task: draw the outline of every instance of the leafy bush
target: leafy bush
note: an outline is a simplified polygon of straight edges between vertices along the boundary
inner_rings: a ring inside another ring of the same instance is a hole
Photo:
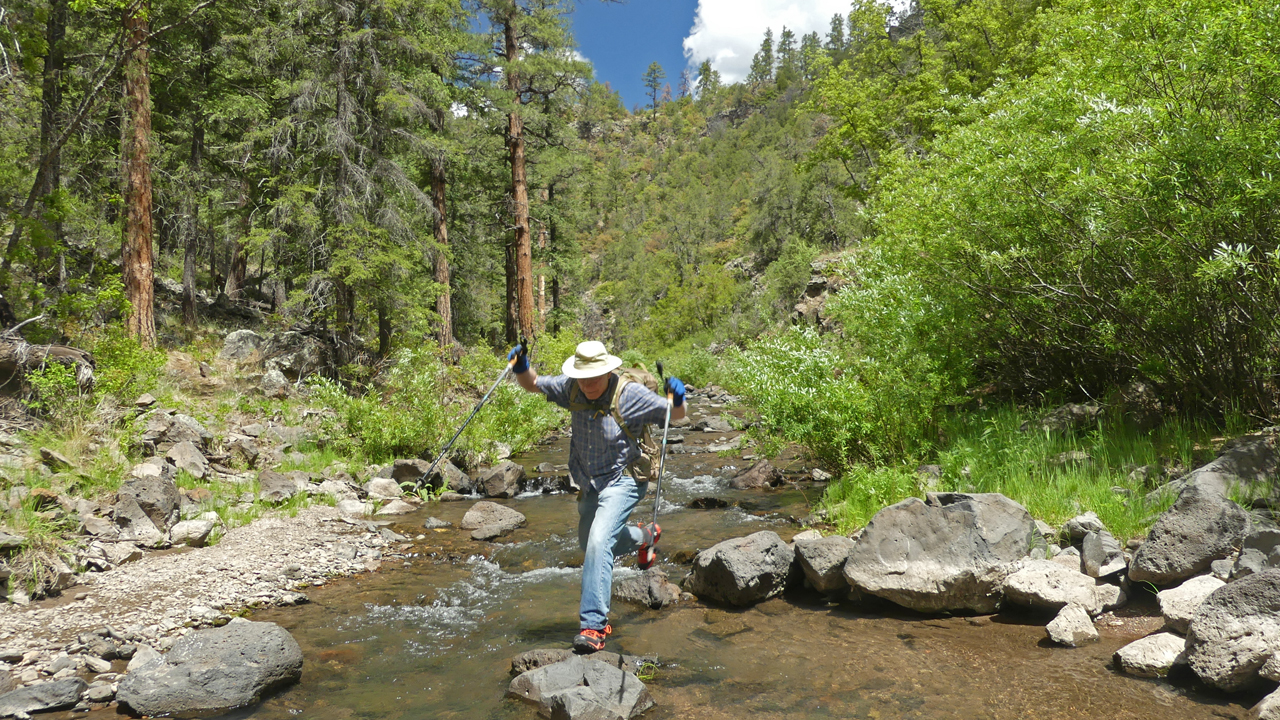
[[[119,325],[108,325],[89,336],[87,345],[92,351],[95,362],[96,389],[98,396],[112,395],[120,399],[125,399],[154,383],[167,360],[165,353],[159,350],[150,350],[143,347]]]
[[[757,411],[765,428],[789,441],[800,443],[821,463],[829,467],[846,469],[856,460],[886,460],[918,453],[927,447],[935,412],[944,396],[939,381],[921,362],[899,357],[885,358],[857,355],[810,328],[792,330],[763,341],[735,359],[729,388],[745,396]]]
[[[28,406],[52,417],[64,417],[82,410],[88,401],[81,395],[74,368],[60,363],[48,363],[26,375],[26,379],[32,391],[32,398],[27,401]]]
[[[336,413],[324,421],[323,431],[331,447],[342,454],[377,461],[437,454],[504,369],[507,360],[481,349],[467,354],[458,367],[446,366],[434,350],[403,350],[397,355],[395,363],[378,381],[375,387],[361,394],[353,394],[331,380],[314,377],[310,382],[318,400]],[[470,450],[492,458],[497,443],[505,443],[513,453],[525,450],[559,424],[560,418],[542,396],[526,393],[508,379],[496,388],[488,403],[475,417],[455,446],[460,450]]]
[[[1280,280],[1280,251],[1274,230],[1280,199],[1280,155],[1274,152],[1280,131],[1274,100],[1280,93],[1280,17],[1271,6],[1243,0],[1191,0],[1174,4],[1153,0],[1069,0],[1043,12],[1035,75],[1000,85],[968,105],[928,153],[898,154],[878,208],[879,245],[896,253],[902,267],[921,274],[943,303],[970,320],[966,351],[1000,384],[1023,393],[1058,391],[1100,393],[1134,376],[1147,378],[1185,407],[1220,412],[1233,400],[1264,416],[1278,410],[1280,398],[1273,379],[1279,371],[1280,319],[1275,311]]]

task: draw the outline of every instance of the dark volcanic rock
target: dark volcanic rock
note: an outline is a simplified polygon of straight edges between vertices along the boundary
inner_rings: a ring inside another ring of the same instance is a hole
[[[1201,603],[1193,614],[1187,636],[1186,657],[1191,667],[1203,681],[1218,688],[1231,691],[1244,689],[1257,682],[1259,677],[1274,681],[1280,679],[1280,605],[1280,569],[1267,569],[1223,586],[1214,591]]]
[[[633,674],[601,662],[596,662],[574,655],[567,660],[527,671],[511,681],[507,695],[538,706],[540,715],[552,718],[604,720],[609,717],[627,719],[637,716],[655,704],[645,685]]]
[[[135,713],[152,716],[166,714],[204,712],[238,707],[258,701],[264,693],[276,687],[296,682],[301,676],[303,659],[299,646],[286,630],[272,623],[250,622],[237,619],[223,627],[193,632],[179,639],[168,654],[130,671],[120,683],[116,699]]]
[[[736,489],[752,489],[777,486],[783,483],[784,479],[782,473],[775,468],[768,460],[759,460],[754,466],[740,474],[731,480],[730,485]]]
[[[641,575],[620,580],[615,580],[612,587],[612,594],[615,599],[638,604],[654,609],[658,609],[677,603],[680,597],[681,591],[679,587],[669,581],[667,574],[653,566]]]
[[[684,584],[685,589],[705,600],[739,606],[752,605],[780,594],[789,582],[795,552],[772,531],[761,531],[745,537],[727,540],[699,553]]]
[[[1208,570],[1213,561],[1228,557],[1242,543],[1249,515],[1224,494],[1224,490],[1211,482],[1195,482],[1184,489],[1172,507],[1160,516],[1150,530],[1147,540],[1139,547],[1129,568],[1129,578],[1136,582],[1149,582],[1159,585],[1173,584]]]
[[[68,708],[76,704],[88,685],[81,678],[68,678],[31,685],[0,695],[0,716],[12,716],[17,714],[47,711]]]
[[[499,498],[507,498],[512,497],[519,493],[521,483],[525,477],[525,469],[520,465],[512,461],[505,461],[482,473],[478,479],[478,484],[486,497]]]
[[[929,493],[927,503],[913,497],[879,511],[863,531],[844,566],[844,573],[852,588],[922,612],[965,610],[976,612],[994,612],[1002,598],[1001,586],[1013,562],[1027,555],[1037,535],[1034,520],[1022,506],[1000,494]]]

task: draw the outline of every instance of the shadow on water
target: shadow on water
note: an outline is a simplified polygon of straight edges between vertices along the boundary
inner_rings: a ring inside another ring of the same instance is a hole
[[[1012,614],[981,618],[923,616],[882,605],[864,608],[834,604],[802,592],[745,609],[712,608],[688,603],[663,612],[615,605],[610,650],[659,656],[660,665],[649,685],[659,704],[646,718],[1064,718],[1181,719],[1246,716],[1245,707],[1188,685],[1137,679],[1114,673],[1110,660],[1115,650],[1148,630],[1102,627],[1102,642],[1074,650],[1041,646],[1043,618]],[[281,623],[300,641],[306,660],[303,682],[258,705],[221,717],[266,720],[302,717],[311,720],[452,718],[482,720],[537,717],[531,709],[504,698],[511,657],[528,649],[566,645],[576,630],[581,554],[576,545],[576,511],[572,495],[540,495],[505,501],[528,516],[528,525],[494,545],[470,541],[462,531],[427,532],[415,542],[413,562],[310,589],[311,605],[255,612],[254,619]],[[686,453],[668,460],[678,479],[670,482],[662,510],[663,548],[668,558],[761,529],[774,529],[786,540],[801,528],[788,518],[804,516],[821,489],[756,492],[731,491],[713,461]],[[428,514],[457,524],[470,503],[431,506],[397,522],[396,531],[415,537]],[[693,498],[722,497],[731,505],[710,511],[685,508]],[[564,461],[563,444],[526,459],[527,464]],[[688,567],[665,563],[669,576],[679,581]],[[640,506],[635,519],[649,518],[651,497]],[[616,577],[635,573],[626,558]]]

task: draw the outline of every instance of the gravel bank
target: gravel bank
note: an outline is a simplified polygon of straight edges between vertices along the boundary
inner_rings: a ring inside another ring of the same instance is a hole
[[[228,532],[216,546],[179,551],[154,553],[106,572],[84,574],[85,584],[68,590],[61,597],[28,606],[0,605],[0,659],[18,665],[15,678],[22,683],[82,670],[86,661],[80,654],[89,634],[106,635],[123,644],[146,644],[162,650],[191,628],[226,623],[229,615],[249,606],[300,604],[307,601],[304,590],[333,578],[380,568],[384,553],[395,554],[406,539],[372,522],[344,518],[332,507],[318,506],[300,510],[295,517],[266,517]],[[75,663],[56,662],[65,654]]]

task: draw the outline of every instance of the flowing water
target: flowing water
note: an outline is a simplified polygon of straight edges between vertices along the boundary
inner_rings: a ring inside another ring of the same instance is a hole
[[[1044,638],[1045,617],[937,618],[890,611],[866,612],[808,597],[787,597],[738,611],[685,603],[661,612],[615,604],[610,650],[660,658],[649,684],[658,705],[646,718],[1151,718],[1162,720],[1246,716],[1245,706],[1258,698],[1226,698],[1191,686],[1122,676],[1110,668],[1111,653],[1159,624],[1135,610],[1117,627],[1102,625],[1103,641],[1079,650],[1051,647]],[[379,718],[535,719],[533,709],[504,698],[511,657],[531,648],[566,646],[577,628],[580,552],[576,546],[576,510],[572,494],[523,496],[506,502],[528,516],[528,525],[494,545],[472,541],[460,530],[422,531],[422,520],[432,515],[456,524],[471,502],[435,505],[396,521],[395,530],[416,539],[409,562],[308,590],[311,605],[257,612],[253,619],[279,622],[298,639],[306,659],[303,682],[259,705],[224,716],[257,720]],[[726,538],[770,528],[788,540],[822,488],[738,492],[728,489],[725,465],[747,465],[742,459],[688,453],[669,456],[662,514],[664,559],[679,559]],[[527,466],[567,462],[563,439],[522,460]],[[686,505],[702,497],[718,497],[732,504],[721,509],[693,510]],[[686,565],[663,563],[674,581],[684,576]],[[652,494],[639,507],[636,518],[648,521]],[[615,577],[636,572],[628,558]],[[690,446],[702,434],[687,433]]]

